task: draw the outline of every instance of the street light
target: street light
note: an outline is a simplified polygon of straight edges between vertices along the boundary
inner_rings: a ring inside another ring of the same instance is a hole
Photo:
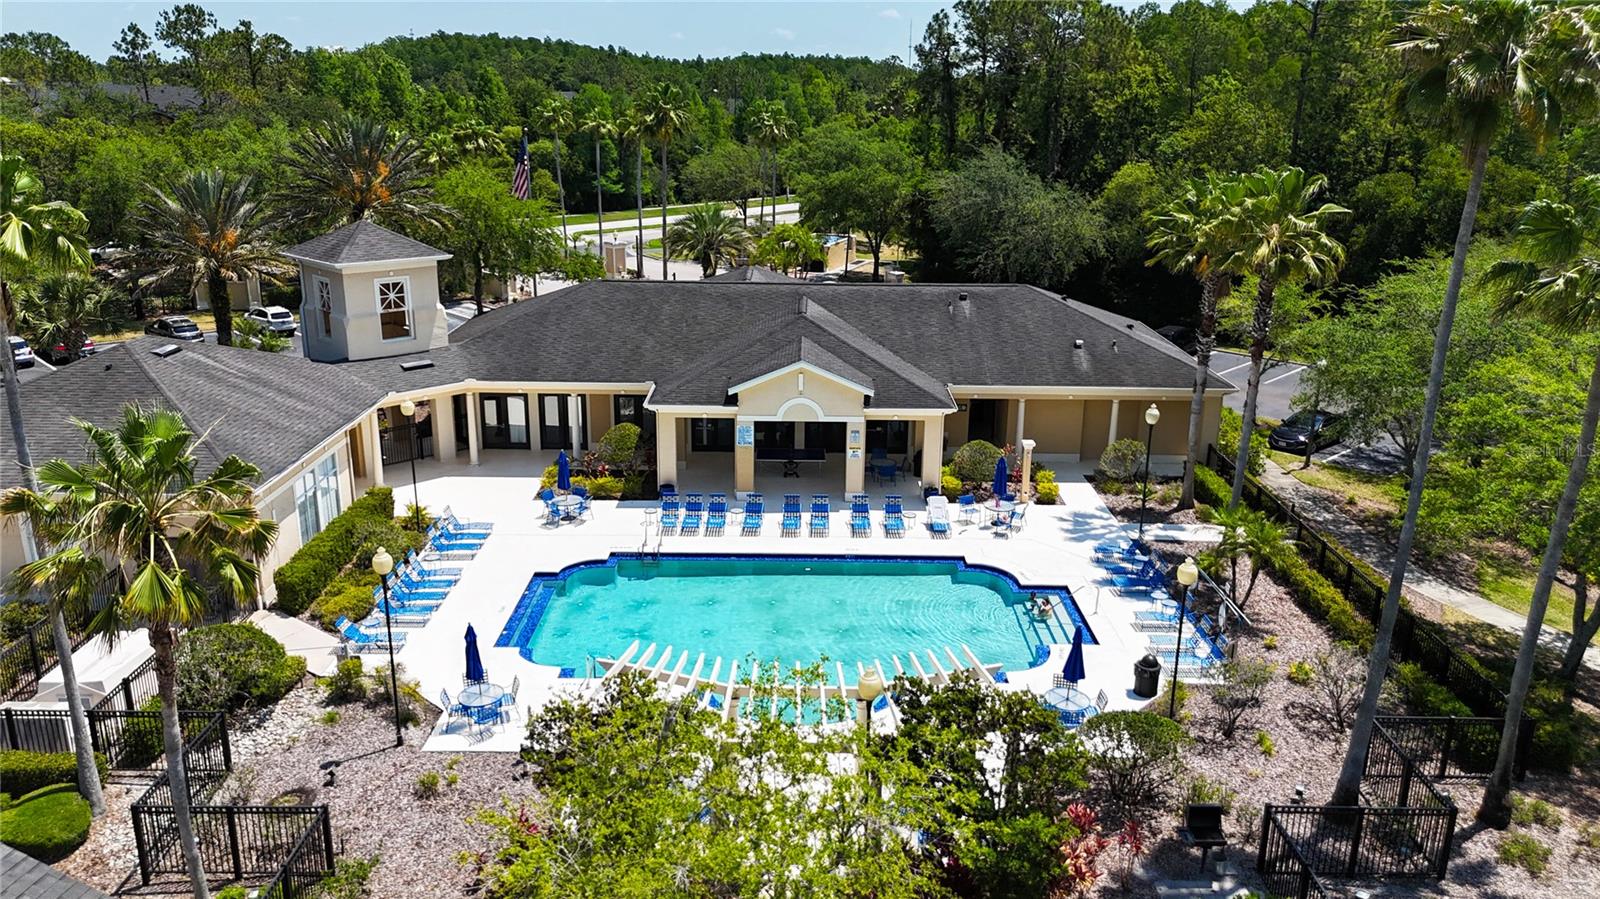
[[[875,666],[868,666],[861,675],[858,682],[858,695],[866,701],[867,708],[866,717],[867,730],[870,734],[873,704],[883,694],[885,685]]]
[[[1198,581],[1199,571],[1193,557],[1188,557],[1178,566],[1176,574],[1180,588],[1180,603],[1177,622],[1178,628],[1174,652],[1174,668],[1170,685],[1171,695],[1169,706],[1169,718],[1176,719],[1176,707],[1178,684],[1178,675],[1182,649],[1183,626],[1186,613],[1186,607],[1189,590]]]
[[[1150,471],[1150,461],[1153,438],[1153,431],[1160,418],[1160,410],[1153,402],[1145,412],[1144,418],[1148,426],[1145,464],[1144,469],[1144,488],[1141,494],[1141,505],[1138,538],[1139,542],[1143,543],[1143,537],[1149,491]]]
[[[389,670],[391,682],[391,694],[394,708],[395,742],[396,747],[403,745],[402,725],[400,703],[398,691],[396,663],[394,657],[394,643],[392,633],[390,594],[388,577],[394,567],[394,559],[381,545],[374,553],[371,562],[371,570],[379,575],[382,588],[384,617],[389,657]]]
[[[410,445],[408,452],[414,499],[413,506],[413,522],[416,529],[420,530],[422,513],[418,492],[417,478],[415,460],[420,447],[420,442],[417,431],[416,406],[414,402],[408,399],[401,402],[399,408],[400,412],[410,420]]]

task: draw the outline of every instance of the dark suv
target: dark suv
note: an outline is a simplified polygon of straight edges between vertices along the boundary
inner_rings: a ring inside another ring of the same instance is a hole
[[[1337,444],[1343,440],[1348,427],[1343,416],[1323,410],[1302,410],[1292,414],[1270,432],[1268,439],[1270,448],[1281,451],[1302,454],[1306,452],[1308,439],[1313,442],[1312,452]]]

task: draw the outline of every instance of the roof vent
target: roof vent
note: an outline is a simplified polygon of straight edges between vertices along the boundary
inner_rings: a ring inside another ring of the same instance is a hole
[[[434,367],[434,362],[430,359],[422,359],[403,362],[400,366],[402,370],[407,372],[432,368]]]
[[[953,316],[954,310],[954,301],[947,301],[947,313]]]
[[[1073,349],[1079,350],[1083,349],[1084,343],[1083,339],[1074,339],[1073,344]]]
[[[1111,346],[1113,353],[1117,352],[1117,340],[1113,339],[1111,342]]]
[[[958,294],[958,301],[965,316],[971,317],[971,305],[969,299],[968,293],[963,291]]]
[[[1135,325],[1133,322],[1129,322],[1126,326],[1128,330],[1132,331],[1135,329]]]
[[[802,316],[806,315],[809,310],[809,299],[802,293],[799,298],[797,313]]]
[[[167,358],[180,352],[182,348],[175,344],[166,344],[155,348],[150,351],[152,355],[162,358]]]

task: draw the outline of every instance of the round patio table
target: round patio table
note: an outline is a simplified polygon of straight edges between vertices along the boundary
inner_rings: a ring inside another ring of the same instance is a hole
[[[1093,706],[1091,698],[1086,694],[1072,686],[1057,686],[1047,691],[1044,695],[1044,702],[1051,707],[1063,711],[1079,711]]]
[[[564,494],[553,498],[550,503],[561,512],[560,516],[563,521],[572,521],[576,516],[576,511],[583,500],[575,494]]]
[[[505,689],[498,685],[486,682],[468,684],[460,691],[455,702],[467,708],[480,708],[497,706],[506,694]]]
[[[1015,510],[1016,506],[1015,502],[1003,500],[997,497],[982,504],[982,508],[994,514],[991,523],[998,524],[1000,515],[1009,513]]]

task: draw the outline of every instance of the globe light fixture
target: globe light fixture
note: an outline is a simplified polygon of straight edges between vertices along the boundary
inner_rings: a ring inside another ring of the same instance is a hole
[[[379,575],[382,588],[383,601],[381,610],[384,620],[389,658],[389,672],[391,683],[391,695],[393,703],[395,731],[395,747],[403,745],[402,722],[395,661],[390,598],[389,575],[394,570],[394,558],[384,547],[380,546],[373,554],[370,565],[373,572]]]
[[[867,703],[866,723],[870,733],[873,706],[877,699],[883,694],[885,687],[883,680],[875,666],[866,667],[858,681],[858,695]]]
[[[1144,418],[1148,426],[1147,435],[1146,454],[1144,468],[1144,488],[1141,494],[1141,502],[1138,539],[1142,544],[1149,492],[1151,450],[1153,439],[1153,431],[1160,418],[1161,413],[1156,403],[1152,403],[1144,413]]]

